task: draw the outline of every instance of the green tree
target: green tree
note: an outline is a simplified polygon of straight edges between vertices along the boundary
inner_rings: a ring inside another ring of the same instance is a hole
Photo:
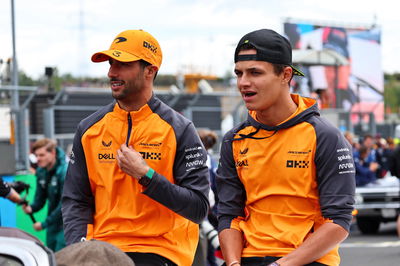
[[[400,113],[400,73],[394,73],[396,74],[388,75],[390,74],[385,74],[385,80],[384,99],[385,107],[386,111],[390,111],[392,113]]]
[[[24,71],[19,71],[19,73],[18,82],[20,86],[36,86],[38,85],[38,81],[33,79],[27,75]]]

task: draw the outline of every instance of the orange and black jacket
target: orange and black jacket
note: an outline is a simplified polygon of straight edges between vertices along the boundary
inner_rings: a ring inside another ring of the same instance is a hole
[[[173,110],[153,95],[149,102],[138,111],[126,112],[115,102],[101,109],[81,122],[75,135],[70,161],[63,192],[62,209],[67,245],[81,240],[81,238],[102,240],[115,245],[125,252],[155,253],[165,257],[179,265],[191,265],[198,242],[198,225],[207,215],[209,206],[208,199],[209,186],[206,162],[207,154],[197,134],[193,123]],[[116,151],[125,143],[141,153],[146,162],[155,172],[149,185],[145,188],[139,184],[136,179],[125,174],[118,166],[116,159]]]
[[[344,138],[339,130],[320,117],[315,100],[292,94],[292,98],[298,106],[297,111],[285,121],[277,126],[270,127],[260,123],[255,119],[255,113],[250,111],[247,120],[226,133],[222,142],[220,164],[217,173],[217,185],[219,201],[218,209],[219,231],[228,228],[232,228],[241,231],[245,239],[245,245],[242,253],[242,257],[284,256],[300,246],[312,233],[325,223],[333,222],[348,230],[351,223],[355,189],[355,173],[351,147]],[[329,265],[338,265],[340,260],[336,248],[317,261]]]

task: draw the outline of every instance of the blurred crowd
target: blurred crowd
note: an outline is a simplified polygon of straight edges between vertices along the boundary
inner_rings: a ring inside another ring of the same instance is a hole
[[[356,186],[364,186],[373,183],[377,180],[385,177],[386,176],[395,176],[400,178],[400,148],[399,141],[390,137],[384,138],[378,134],[374,136],[367,134],[362,137],[357,139],[351,132],[344,132],[345,137],[353,147],[353,154],[356,171]]]

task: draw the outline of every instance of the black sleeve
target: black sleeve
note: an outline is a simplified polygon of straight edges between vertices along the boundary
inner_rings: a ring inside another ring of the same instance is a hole
[[[229,131],[224,137],[221,145],[220,160],[217,172],[217,177],[216,179],[218,195],[219,200],[217,209],[218,217],[218,230],[219,232],[226,228],[230,228],[231,222],[233,219],[239,216],[244,217],[244,210],[246,198],[246,193],[244,187],[237,174],[232,151],[232,144],[233,134]]]
[[[143,193],[182,216],[196,223],[200,223],[207,215],[209,207],[208,196],[210,187],[209,182],[209,175],[208,168],[206,164],[207,154],[195,129],[192,123],[189,123],[183,132],[177,139],[177,148],[174,166],[174,176],[175,184],[170,183],[166,178],[157,173],[155,173],[150,184]]]
[[[319,122],[315,126],[317,137],[317,148],[315,157],[315,161],[317,170],[317,179],[320,201],[321,210],[323,217],[333,220],[334,223],[338,224],[348,231],[349,231],[355,200],[354,201],[355,191],[355,170],[351,146],[345,139],[340,131],[331,125],[326,121],[319,118]]]
[[[7,197],[7,196],[10,192],[11,188],[5,183],[4,182],[1,176],[0,178],[0,197]]]
[[[392,152],[389,158],[389,170],[393,176],[395,176],[398,178],[400,178],[400,146],[399,146]]]
[[[82,132],[79,126],[75,135],[69,164],[64,185],[62,199],[62,212],[65,238],[67,245],[80,241],[82,237],[86,237],[87,229],[87,224],[93,224],[94,202],[94,198],[91,191],[87,170],[85,156],[81,141]]]

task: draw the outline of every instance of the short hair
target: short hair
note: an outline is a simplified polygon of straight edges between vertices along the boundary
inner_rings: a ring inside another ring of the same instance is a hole
[[[207,150],[212,148],[215,144],[217,142],[217,138],[218,138],[216,133],[210,130],[203,129],[199,129],[198,132],[198,133],[203,144]]]
[[[390,145],[396,144],[394,142],[394,139],[391,137],[389,137],[385,140],[387,140],[387,144]]]
[[[35,151],[41,148],[46,147],[46,151],[50,152],[55,150],[57,145],[57,142],[54,140],[46,138],[42,138],[44,139],[37,140],[32,146],[32,152],[35,153]]]
[[[153,65],[152,64],[142,59],[140,59],[139,61],[138,59],[141,68],[142,68],[143,71],[147,66]],[[153,81],[154,80],[155,80],[156,77],[158,73],[158,70],[155,74]]]
[[[285,67],[288,67],[288,65],[280,64],[271,63],[273,67],[274,72],[276,75],[280,75],[284,70]],[[247,44],[243,44],[239,49],[239,51],[252,50],[254,49],[257,50],[255,46],[249,43],[245,43]]]
[[[151,65],[152,64],[142,59],[141,59],[139,60],[138,60],[140,65],[142,68],[143,69],[146,67]]]
[[[365,134],[367,135],[364,135],[363,140],[369,139],[367,138],[373,139],[373,136],[369,134]]]

